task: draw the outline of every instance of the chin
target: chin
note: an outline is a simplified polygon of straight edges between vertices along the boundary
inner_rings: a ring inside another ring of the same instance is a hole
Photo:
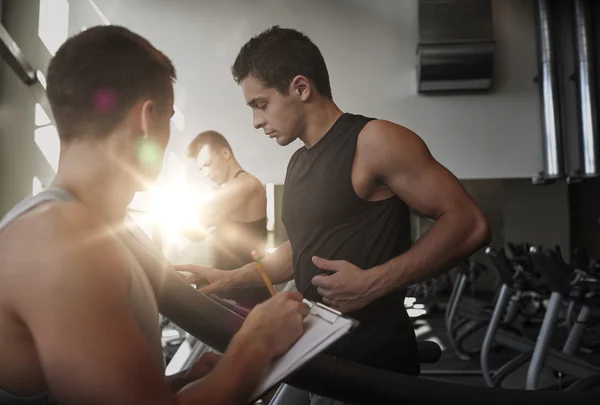
[[[292,143],[295,139],[296,138],[291,138],[280,136],[276,138],[276,142],[280,145],[282,146],[286,146]]]

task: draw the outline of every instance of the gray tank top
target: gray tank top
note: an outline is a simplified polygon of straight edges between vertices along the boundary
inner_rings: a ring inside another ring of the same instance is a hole
[[[125,233],[121,239],[123,251],[130,263],[130,273],[129,300],[139,328],[146,340],[154,358],[161,368],[165,368],[161,342],[161,334],[159,326],[158,308],[154,291],[140,264],[134,249],[130,248],[132,244],[139,243],[146,247],[150,247],[140,237],[144,232],[128,220],[127,228],[130,233]],[[0,232],[7,226],[21,216],[43,202],[56,201],[72,202],[77,200],[72,194],[61,188],[53,187],[47,189],[36,195],[28,198],[19,203],[0,220]],[[0,387],[0,405],[8,404],[21,405],[50,405],[54,403],[49,393],[33,397],[20,397],[11,394]]]

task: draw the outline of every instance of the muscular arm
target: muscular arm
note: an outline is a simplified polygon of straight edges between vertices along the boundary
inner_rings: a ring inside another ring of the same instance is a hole
[[[200,216],[200,222],[203,226],[208,227],[213,226],[222,219],[227,217],[242,205],[247,204],[250,199],[257,197],[261,192],[264,193],[263,187],[257,179],[246,174],[230,181],[226,186],[219,189],[214,193],[210,202],[202,206]]]
[[[231,288],[248,288],[264,286],[264,282],[254,262],[252,262],[238,269],[231,271],[225,271],[193,265],[179,265],[174,267],[178,270],[190,272],[194,274],[195,278],[193,282],[201,285],[208,284],[199,290],[206,294],[221,293],[228,291]],[[261,260],[262,265],[269,276],[273,284],[279,284],[293,279],[292,250],[289,240],[281,246],[272,254]]]
[[[290,281],[293,277],[292,252],[291,244],[288,240],[272,254],[264,258],[261,262],[265,270],[269,275],[273,284],[278,284]],[[254,287],[263,286],[264,282],[261,277],[254,262],[252,262],[241,268],[232,272],[233,282],[236,285],[243,285],[249,287]]]
[[[240,337],[236,336],[221,361],[208,377],[188,386],[175,395],[170,391],[160,365],[153,358],[132,314],[128,297],[129,271],[121,249],[102,227],[92,221],[84,211],[70,205],[67,212],[55,212],[45,228],[36,232],[35,252],[40,252],[40,260],[29,258],[26,270],[37,277],[29,283],[16,303],[17,312],[30,331],[35,343],[48,386],[54,397],[61,404],[194,404],[198,403],[229,404],[246,403],[258,380],[256,371],[264,368],[271,359],[268,350],[248,339],[240,344]],[[248,344],[257,346],[248,349]]]
[[[182,233],[189,241],[198,242],[206,238],[210,233],[210,228],[214,226],[237,210],[241,206],[248,203],[252,199],[265,192],[261,183],[256,179],[248,175],[243,175],[230,181],[225,187],[221,188],[214,192],[211,200],[203,204],[199,207],[198,216],[195,222],[197,226],[191,227],[183,230]]]
[[[375,121],[367,125],[359,137],[358,146],[360,154],[374,177],[384,184],[415,211],[436,221],[425,235],[418,240],[410,250],[386,263],[373,269],[369,276],[372,288],[382,295],[394,289],[410,285],[425,280],[451,268],[490,241],[490,233],[487,220],[477,204],[466,191],[455,176],[433,158],[425,144],[417,135],[405,128],[386,121]]]

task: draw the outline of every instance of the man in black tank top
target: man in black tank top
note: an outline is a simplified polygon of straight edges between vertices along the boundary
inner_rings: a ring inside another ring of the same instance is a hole
[[[290,239],[262,263],[276,284],[295,277],[298,290],[308,299],[320,301],[360,321],[360,327],[329,350],[331,354],[376,367],[417,376],[420,371],[415,335],[403,304],[406,287],[448,270],[490,241],[489,225],[481,210],[453,175],[432,157],[424,142],[408,129],[390,122],[342,112],[333,101],[327,68],[318,47],[300,32],[275,26],[251,39],[242,47],[232,68],[234,79],[241,85],[247,105],[253,110],[253,125],[284,147],[299,138],[303,145],[290,160],[285,181],[283,205],[283,221]],[[205,291],[218,291],[233,285],[259,285],[261,281],[254,264],[250,264],[229,273],[197,268],[196,274],[209,283]],[[410,247],[409,209],[437,220],[430,231]],[[313,398],[314,403],[328,400]]]
[[[194,241],[199,241],[209,234],[207,229],[212,229],[213,259],[214,267],[223,270],[234,270],[252,261],[252,251],[256,251],[258,255],[263,256],[267,238],[266,195],[264,187],[258,179],[243,170],[234,155],[231,146],[223,135],[215,131],[203,131],[188,146],[188,157],[196,160],[197,165],[210,180],[217,186],[213,198],[200,208],[199,227],[185,231],[184,235]],[[268,289],[264,285],[250,288],[236,288],[227,295],[243,307],[251,308],[270,297]]]

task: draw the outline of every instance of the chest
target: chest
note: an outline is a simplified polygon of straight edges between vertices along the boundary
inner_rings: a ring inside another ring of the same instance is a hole
[[[317,226],[343,223],[359,215],[366,209],[368,200],[374,187],[374,181],[359,160],[355,158],[353,153],[343,153],[334,148],[330,153],[313,154],[307,153],[300,154],[290,165],[284,186],[282,218],[287,229],[297,224]]]

